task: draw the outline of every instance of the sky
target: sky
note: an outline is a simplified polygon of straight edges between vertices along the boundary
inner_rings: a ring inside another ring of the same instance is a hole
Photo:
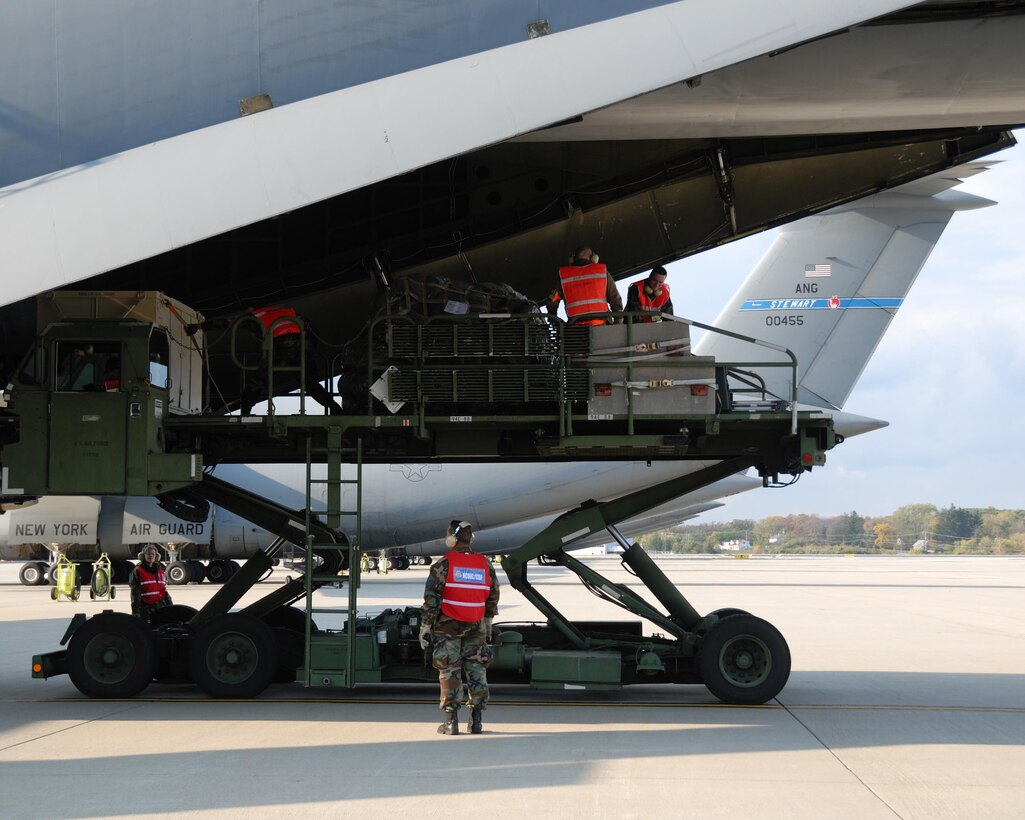
[[[966,181],[957,189],[997,201],[997,206],[955,213],[843,409],[891,422],[887,428],[850,439],[828,453],[826,466],[804,475],[796,485],[783,489],[756,489],[728,499],[724,508],[704,514],[693,523],[804,513],[827,516],[853,511],[870,516],[887,515],[906,503],[1025,509],[1025,493],[1020,489],[1025,443],[1019,436],[1025,434],[1025,145],[1021,144],[988,158],[1002,163]],[[668,278],[676,314],[710,324],[775,238],[777,231],[769,231],[670,265]],[[1025,130],[1015,134],[1025,144]]]

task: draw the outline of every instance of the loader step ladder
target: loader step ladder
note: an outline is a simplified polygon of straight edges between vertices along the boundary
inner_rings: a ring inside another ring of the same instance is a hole
[[[306,452],[305,623],[303,681],[306,686],[336,684],[337,670],[324,674],[315,670],[312,648],[315,614],[345,615],[345,664],[341,683],[348,689],[356,685],[356,647],[357,595],[360,582],[360,554],[362,535],[362,437],[357,437],[355,448],[342,446],[342,432],[340,426],[328,429],[327,444],[319,453],[314,450],[311,439],[307,439]],[[326,582],[337,583],[344,577],[347,581],[348,598],[346,607],[314,605],[313,593]],[[317,543],[312,524],[315,516],[321,516],[331,529],[341,530],[343,516],[352,518],[356,522],[342,543]],[[347,577],[339,569],[333,578],[316,574],[314,568],[318,553],[330,554],[341,551],[341,566],[347,569]],[[342,509],[342,490],[347,484],[355,487],[355,509]],[[326,462],[326,478],[314,478],[312,469],[315,458]],[[315,508],[314,487],[325,486],[325,508]],[[342,478],[342,459],[355,467],[355,478]]]

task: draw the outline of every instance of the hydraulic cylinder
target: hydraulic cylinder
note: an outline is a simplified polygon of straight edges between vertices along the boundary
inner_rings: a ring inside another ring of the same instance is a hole
[[[672,620],[688,631],[694,628],[702,618],[693,607],[672,583],[639,544],[627,546],[622,556],[622,561],[633,570],[637,576],[651,591],[668,612]]]

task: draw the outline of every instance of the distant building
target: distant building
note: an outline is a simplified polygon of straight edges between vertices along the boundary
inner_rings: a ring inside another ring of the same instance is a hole
[[[624,552],[623,548],[617,543],[612,543],[603,545],[578,549],[570,549],[574,556],[594,556],[617,555]]]
[[[733,552],[750,551],[752,547],[751,542],[746,539],[732,539],[721,543],[718,547],[720,551],[729,551]]]

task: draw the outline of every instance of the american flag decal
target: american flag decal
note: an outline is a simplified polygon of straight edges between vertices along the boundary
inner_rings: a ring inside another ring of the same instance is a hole
[[[805,265],[804,274],[805,278],[823,278],[831,276],[831,264],[816,264],[814,265]]]

